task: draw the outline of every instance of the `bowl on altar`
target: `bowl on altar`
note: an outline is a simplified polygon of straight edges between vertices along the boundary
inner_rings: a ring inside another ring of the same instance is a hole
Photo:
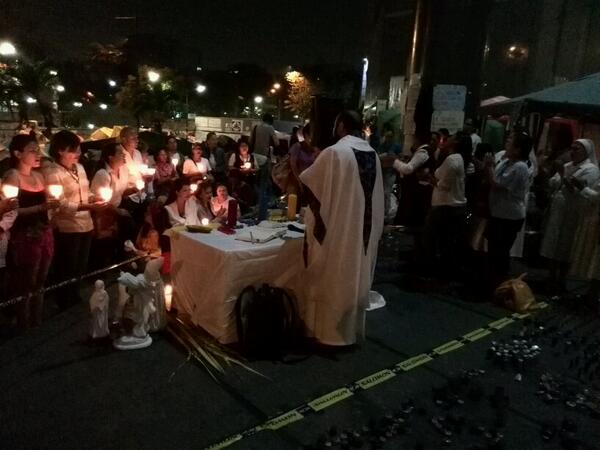
[[[186,225],[186,231],[193,233],[211,233],[212,229],[214,228],[209,225],[205,226],[201,225]]]

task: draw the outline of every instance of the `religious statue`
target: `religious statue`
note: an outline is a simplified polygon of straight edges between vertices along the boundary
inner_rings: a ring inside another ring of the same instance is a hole
[[[107,291],[106,293],[104,282],[98,279],[95,283],[95,289],[90,298],[89,301],[91,315],[90,330],[90,335],[92,339],[108,337],[109,333],[108,320],[109,298]]]
[[[146,267],[144,273],[135,276],[129,273],[122,272],[118,280],[119,284],[127,289],[127,293],[130,298],[125,308],[124,316],[133,323],[131,330],[113,342],[114,346],[121,350],[138,349],[148,347],[153,342],[148,333],[164,327],[166,320],[166,313],[164,309],[164,288],[159,272],[163,262],[163,257],[149,262]]]

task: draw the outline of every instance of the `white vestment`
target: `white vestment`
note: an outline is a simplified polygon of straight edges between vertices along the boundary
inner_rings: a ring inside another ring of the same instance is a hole
[[[379,240],[382,234],[384,221],[384,192],[381,165],[376,153],[363,139],[351,136],[346,136],[320,154],[314,163],[300,175],[300,180],[312,193],[310,205],[306,212],[305,265],[301,277],[303,304],[301,314],[309,333],[322,343],[330,345],[349,345],[356,342],[357,334],[363,335],[365,310],[369,303],[369,293],[373,278]]]

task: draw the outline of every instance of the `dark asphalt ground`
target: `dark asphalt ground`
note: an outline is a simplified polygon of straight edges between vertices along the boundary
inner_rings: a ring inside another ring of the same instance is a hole
[[[239,368],[231,369],[217,384],[199,365],[185,361],[185,354],[164,335],[156,335],[150,349],[120,353],[107,344],[90,344],[87,339],[87,305],[81,304],[48,319],[42,327],[27,335],[4,340],[0,345],[0,449],[201,449],[368,375],[391,366],[508,315],[509,311],[487,303],[465,301],[459,290],[433,283],[409,283],[399,257],[410,249],[410,241],[394,234],[384,240],[374,288],[386,297],[387,307],[367,314],[367,341],[352,349],[334,354],[316,354],[293,364],[264,361],[249,364],[268,378],[262,378]],[[582,406],[570,407],[565,403],[586,389],[597,388],[600,377],[582,370],[574,358],[599,350],[600,321],[585,309],[554,300],[548,308],[536,314],[536,322],[520,321],[493,334],[396,377],[276,431],[264,431],[239,441],[230,448],[256,449],[344,448],[336,444],[342,433],[357,431],[367,449],[367,428],[378,429],[379,449],[493,448],[522,449],[600,448],[600,421]],[[485,357],[492,341],[511,340],[527,326],[528,330],[543,327],[556,330],[533,339],[541,348],[541,355],[522,370],[500,366]],[[459,381],[461,404],[434,403],[431,389],[442,388],[465,371],[482,369],[482,374]],[[565,397],[551,403],[536,394],[541,374],[566,377]],[[464,426],[445,437],[432,423],[431,418],[450,415],[464,421]],[[408,426],[387,436],[381,427],[401,414]],[[507,397],[505,407],[495,408],[489,397],[500,387]],[[542,439],[543,431],[555,426],[558,432],[547,440]],[[571,434],[559,431],[565,419],[570,421]],[[497,432],[503,436],[500,447],[491,445]],[[466,394],[475,385],[480,396]],[[416,406],[411,412],[406,406],[409,400]],[[521,372],[522,381],[514,379]]]

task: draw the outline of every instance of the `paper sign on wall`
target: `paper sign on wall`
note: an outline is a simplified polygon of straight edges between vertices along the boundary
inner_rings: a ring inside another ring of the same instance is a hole
[[[464,119],[464,115],[465,115],[463,111],[433,111],[432,117],[431,130],[438,130],[441,128],[447,128],[451,134],[463,128]]]
[[[467,90],[465,85],[435,85],[433,93],[433,109],[443,111],[460,111],[464,110],[466,96]]]

